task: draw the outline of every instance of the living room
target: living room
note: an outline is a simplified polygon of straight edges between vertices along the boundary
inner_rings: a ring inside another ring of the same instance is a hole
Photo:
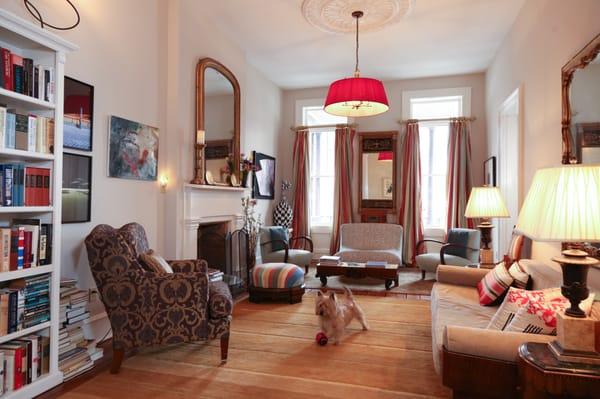
[[[228,397],[509,398],[600,397],[600,283],[600,239],[599,94],[600,2],[593,0],[223,0],[216,2],[192,0],[3,0],[0,9],[0,215],[0,398],[115,397],[123,395],[173,397]]]

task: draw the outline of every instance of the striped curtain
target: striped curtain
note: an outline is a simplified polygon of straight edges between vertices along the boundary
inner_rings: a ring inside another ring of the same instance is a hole
[[[464,216],[466,206],[472,187],[470,130],[470,121],[461,118],[450,121],[450,126],[448,150],[447,201],[448,206],[447,213],[447,229],[454,228],[474,228],[474,221]]]
[[[310,177],[309,148],[309,130],[300,130],[296,134],[293,151],[293,171],[294,175],[293,182],[294,188],[292,228],[294,236],[309,236],[310,231],[309,222],[309,181]],[[296,240],[293,244],[293,248],[303,248],[305,244],[305,240]]]
[[[340,238],[339,235],[341,224],[352,223],[353,219],[352,209],[353,210],[352,192],[351,187],[354,161],[353,156],[353,143],[356,131],[348,127],[337,127],[335,134],[335,156],[334,199],[334,211],[332,231],[330,247],[330,253],[334,254],[339,251]]]
[[[416,247],[417,243],[423,239],[422,211],[421,192],[421,169],[419,139],[419,127],[417,122],[409,121],[406,126],[406,131],[401,143],[401,164],[400,185],[401,189],[400,198],[399,224],[403,226],[404,231],[403,250],[403,259],[405,263],[414,264],[414,259],[417,254]]]

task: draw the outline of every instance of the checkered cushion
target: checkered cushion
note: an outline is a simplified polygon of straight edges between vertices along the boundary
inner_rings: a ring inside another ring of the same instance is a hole
[[[256,265],[251,272],[251,278],[253,286],[263,288],[290,288],[300,286],[304,283],[304,270],[296,265],[287,263],[266,263]]]

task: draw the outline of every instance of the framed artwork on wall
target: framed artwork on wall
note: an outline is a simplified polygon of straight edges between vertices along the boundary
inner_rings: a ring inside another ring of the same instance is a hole
[[[276,158],[254,151],[254,157],[253,155],[255,172],[253,174],[252,197],[256,199],[274,199],[275,191],[275,174]]]
[[[64,111],[63,134],[63,147],[84,151],[92,151],[93,125],[94,87],[83,82],[65,76],[64,93]]]
[[[493,156],[484,161],[484,185],[489,186],[495,187],[497,185],[496,174],[496,158],[497,157]]]
[[[600,162],[600,122],[593,122],[591,123],[576,123],[576,153],[578,162],[587,164]]]
[[[157,180],[157,175],[159,140],[158,129],[144,124],[132,121],[116,116],[110,116],[109,127],[109,152],[108,171],[109,177],[140,180]]]
[[[382,193],[384,198],[392,198],[393,196],[393,185],[392,178],[383,178],[383,193]]]
[[[68,153],[63,153],[62,206],[62,223],[83,223],[91,221],[91,190],[92,168],[92,157],[83,155]]]

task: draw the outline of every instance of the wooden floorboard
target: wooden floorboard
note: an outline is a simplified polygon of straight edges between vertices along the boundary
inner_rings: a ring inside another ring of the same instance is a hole
[[[428,301],[382,297],[356,296],[370,322],[371,330],[364,332],[355,321],[351,324],[341,344],[321,347],[314,342],[314,336],[317,331],[317,319],[314,313],[314,294],[308,293],[301,304],[252,304],[246,301],[236,304],[233,317],[228,361],[224,366],[219,366],[219,342],[193,343],[155,349],[147,349],[125,360],[119,374],[114,376],[103,370],[60,396],[66,398],[85,399],[126,397],[135,399],[172,398],[346,398],[449,398],[450,394],[434,371],[431,350],[430,314]]]

